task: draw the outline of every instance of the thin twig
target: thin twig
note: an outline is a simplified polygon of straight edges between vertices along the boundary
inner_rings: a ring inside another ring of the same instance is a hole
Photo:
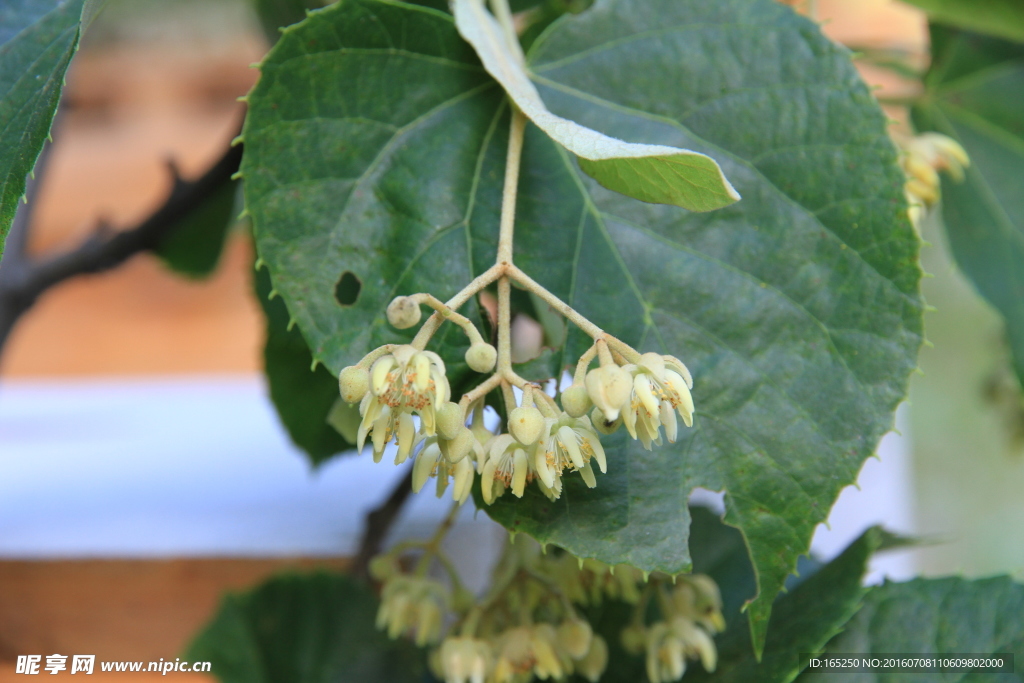
[[[412,491],[412,476],[413,470],[411,466],[391,492],[386,500],[366,515],[364,529],[359,548],[352,562],[350,573],[360,578],[369,579],[369,564],[373,557],[379,554],[388,533],[394,524]]]
[[[0,351],[1,353],[12,329],[23,314],[28,311],[39,297],[50,288],[76,276],[102,272],[114,268],[138,253],[155,250],[190,212],[209,198],[238,170],[242,155],[242,145],[231,147],[205,174],[193,181],[182,180],[172,168],[173,184],[167,199],[155,212],[133,228],[114,232],[101,227],[77,246],[67,251],[37,260],[29,260],[22,254],[9,269],[6,260],[0,274]],[[13,248],[15,252],[28,237],[22,233],[29,229],[27,223],[21,226]]]

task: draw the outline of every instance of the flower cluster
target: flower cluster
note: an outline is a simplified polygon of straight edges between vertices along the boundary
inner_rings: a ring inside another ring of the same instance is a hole
[[[591,560],[584,561],[562,552],[542,553],[539,545],[522,535],[508,545],[496,568],[493,588],[479,600],[468,595],[452,572],[450,561],[441,560],[452,581],[451,591],[438,580],[425,577],[422,557],[415,575],[405,574],[393,553],[375,558],[370,572],[385,583],[377,625],[392,637],[407,636],[421,644],[438,644],[429,657],[435,675],[447,683],[527,683],[532,680],[562,680],[574,674],[596,683],[600,678],[608,662],[608,644],[592,627],[577,608],[615,599],[634,605],[633,619],[618,636],[627,652],[645,657],[648,673],[654,683],[679,680],[689,659],[699,659],[707,671],[714,671],[718,654],[711,636],[724,628],[718,588],[710,578],[700,575],[647,577],[629,565],[610,566]],[[436,538],[422,546],[436,554]],[[659,618],[648,625],[646,619],[655,614],[654,606]],[[450,624],[447,636],[442,636],[442,623]]]
[[[342,399],[351,404],[358,403],[361,417],[357,435],[357,448],[371,441],[375,461],[381,461],[386,445],[396,443],[395,463],[399,465],[415,453],[413,488],[419,492],[431,477],[436,478],[439,498],[453,481],[452,498],[461,504],[467,500],[479,475],[483,500],[488,505],[508,491],[521,498],[530,482],[552,501],[562,495],[564,474],[578,472],[587,487],[597,486],[596,471],[607,472],[607,459],[598,433],[609,434],[622,426],[647,449],[662,442],[662,430],[670,443],[678,439],[678,415],[687,427],[693,424],[692,378],[686,366],[673,356],[650,353],[640,354],[608,336],[600,338],[579,361],[573,385],[561,394],[561,406],[537,386],[511,376],[523,393],[517,404],[509,384],[498,374],[453,404],[444,362],[437,354],[411,344],[380,347],[356,365],[345,368],[339,377]],[[507,432],[492,434],[482,422],[485,393],[500,385],[506,387]],[[476,369],[492,368],[495,363],[494,347],[477,339],[466,353],[466,362]],[[388,310],[389,318],[403,326],[418,316],[418,306],[410,308],[412,297],[399,297]],[[598,355],[602,359],[598,368],[587,368]],[[472,413],[472,423],[467,427],[467,412]],[[609,341],[615,345],[615,354],[609,348]]]

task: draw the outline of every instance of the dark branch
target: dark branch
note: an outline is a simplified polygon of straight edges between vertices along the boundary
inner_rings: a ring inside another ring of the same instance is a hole
[[[46,290],[72,277],[101,272],[114,268],[138,253],[155,250],[190,212],[212,196],[238,170],[242,155],[242,145],[229,149],[207,172],[194,181],[182,181],[172,165],[172,188],[164,204],[137,226],[123,231],[111,231],[102,227],[73,249],[36,261],[26,261],[23,253],[16,254],[16,260],[0,269],[0,353],[16,322]],[[24,241],[27,228],[27,217],[24,224],[18,226],[18,239]]]
[[[373,557],[379,553],[388,533],[398,517],[404,504],[411,493],[412,469],[410,465],[406,474],[398,483],[385,501],[366,515],[365,526],[359,549],[352,562],[351,573],[356,576],[365,579],[369,578],[369,564]]]

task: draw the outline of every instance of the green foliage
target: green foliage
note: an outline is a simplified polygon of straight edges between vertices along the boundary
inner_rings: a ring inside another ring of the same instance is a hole
[[[270,44],[274,44],[281,35],[281,29],[299,22],[305,18],[307,11],[323,7],[330,0],[251,0],[265,35]]]
[[[271,285],[266,269],[258,269],[255,274],[255,293],[264,311],[267,323],[264,356],[265,369],[271,398],[281,420],[295,444],[301,448],[315,465],[339,453],[353,448],[353,442],[347,440],[328,421],[339,398],[338,379],[321,365],[311,371],[313,360],[307,345],[298,329],[289,328],[289,316],[287,308],[279,296],[270,299]]]
[[[913,110],[914,120],[919,129],[939,131],[960,141],[972,160],[963,183],[943,178],[943,216],[949,243],[958,264],[982,294],[1004,317],[1018,375],[1024,379],[1024,45],[933,25],[933,65],[926,77],[926,94]]]
[[[888,583],[869,592],[862,608],[839,636],[829,643],[827,651],[855,654],[909,653],[932,654],[975,653],[1013,653],[1017,674],[884,674],[808,673],[800,678],[801,683],[895,683],[899,681],[969,681],[973,683],[1021,681],[1020,662],[1024,660],[1024,586],[1004,577],[971,581],[959,578],[921,579],[903,583]]]
[[[304,576],[283,576],[272,579],[251,592],[225,597],[217,614],[190,646],[185,656],[192,661],[209,661],[216,676],[225,683],[326,683],[335,681],[349,683],[411,683],[425,680],[424,654],[407,641],[392,641],[372,626],[378,602],[369,588],[347,577],[323,573]]]
[[[237,182],[229,181],[215,191],[207,200],[196,207],[176,226],[172,228],[154,252],[173,271],[190,278],[205,278],[213,272],[218,262],[229,232],[236,222],[236,199],[240,189]]]
[[[618,435],[606,441],[610,469],[593,491],[574,479],[554,504],[530,488],[522,501],[506,496],[487,511],[502,523],[583,556],[673,573],[689,569],[687,497],[695,485],[727,491],[728,522],[743,531],[757,573],[759,596],[749,610],[755,645],[762,643],[773,599],[837,497],[890,426],[922,337],[916,238],[905,216],[901,177],[881,113],[843,50],[822,36],[815,25],[770,0],[724,2],[607,0],[578,16],[559,19],[533,46],[528,63],[545,102],[554,113],[610,136],[697,150],[718,160],[745,200],[711,215],[648,204],[608,191],[581,172],[573,157],[534,126],[527,129],[517,216],[515,263],[591,320],[637,348],[680,354],[694,371],[697,424],[676,443],[648,452]],[[391,1],[344,0],[289,30],[263,63],[263,75],[250,97],[243,173],[259,252],[317,358],[335,372],[382,344],[410,339],[388,327],[382,313],[393,296],[425,290],[445,299],[494,262],[509,113],[500,92],[446,15]],[[465,377],[464,342],[450,325],[433,343],[448,363],[454,387]],[[354,304],[341,306],[333,290],[343,273],[353,273],[362,286]],[[563,367],[585,350],[583,337],[573,330],[563,350]],[[473,301],[462,312],[479,320]]]
[[[99,9],[102,3],[91,0],[14,0],[0,8],[0,257],[3,252],[3,245],[19,202],[25,191],[27,175],[31,172],[48,136],[61,94],[66,70],[77,48],[83,28]]]
[[[932,19],[938,22],[1015,40],[1024,41],[1024,11],[1019,0],[903,0],[926,11]]]
[[[749,631],[734,622],[721,638],[718,668],[712,676],[702,671],[687,676],[688,683],[707,681],[720,683],[756,681],[760,683],[787,683],[795,679],[805,665],[799,654],[820,651],[833,635],[838,633],[857,611],[866,590],[861,584],[870,556],[894,538],[877,527],[868,530],[839,556],[787,593],[778,598],[774,606],[763,655],[760,661],[755,658],[751,647]]]

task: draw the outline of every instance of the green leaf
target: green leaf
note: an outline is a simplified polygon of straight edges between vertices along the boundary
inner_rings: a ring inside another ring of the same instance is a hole
[[[978,654],[1013,653],[1017,674],[934,674],[930,677],[922,674],[898,674],[805,673],[800,679],[801,683],[892,683],[915,680],[971,681],[976,683],[1021,680],[1020,667],[1024,657],[1024,586],[1005,576],[972,581],[960,578],[922,579],[904,583],[887,583],[870,591],[864,605],[839,636],[828,644],[828,652],[862,654],[905,653],[934,654]]]
[[[1024,42],[1024,8],[1019,0],[903,0],[909,4],[916,6],[926,11],[933,20],[967,29]]]
[[[755,577],[742,536],[737,530],[724,524],[716,514],[704,507],[696,506],[689,508],[692,519],[690,530],[690,548],[693,558],[693,572],[708,575],[718,584],[723,600],[722,613],[729,627],[747,631],[746,620],[741,611],[744,602],[756,594]],[[644,657],[629,654],[622,648],[620,634],[633,614],[634,606],[620,601],[606,601],[601,604],[587,608],[585,612],[595,631],[604,637],[609,647],[609,662],[601,683],[635,683],[647,680]],[[694,672],[690,671],[684,680],[689,681]],[[573,680],[581,683],[584,679],[578,676]]]
[[[607,190],[581,171],[574,157],[533,125],[527,129],[518,193],[515,263],[593,322],[638,348],[679,354],[695,374],[696,424],[676,442],[647,452],[620,433],[605,440],[609,469],[593,490],[569,476],[562,498],[552,504],[531,486],[522,501],[506,495],[487,510],[499,522],[581,556],[673,573],[689,569],[687,500],[694,486],[726,491],[727,522],[742,531],[756,570],[758,597],[748,609],[756,647],[763,641],[772,602],[842,488],[850,484],[892,422],[892,412],[903,397],[921,339],[918,240],[906,217],[901,174],[882,113],[843,50],[821,35],[817,26],[772,0],[604,0],[579,16],[562,17],[534,44],[529,66],[551,111],[610,136],[697,150],[716,158],[745,199],[713,214],[696,214],[673,206],[648,204]],[[318,359],[335,372],[382,344],[411,338],[387,326],[383,312],[394,295],[424,291],[446,300],[494,262],[509,119],[502,92],[444,13],[381,0],[344,0],[289,30],[269,55],[252,96],[245,131],[245,192],[260,255]],[[446,360],[454,387],[466,379],[461,332],[448,324],[431,344]],[[583,335],[572,329],[559,367],[573,363],[587,346]],[[334,292],[346,273],[361,284],[357,296],[343,305]],[[473,300],[462,311],[479,320]]]
[[[0,10],[0,255],[18,204],[25,191],[27,176],[33,168],[48,136],[61,94],[66,70],[77,48],[83,27],[83,14],[87,23],[103,3],[83,0],[8,0]]]
[[[959,266],[981,293],[1004,317],[1018,376],[1024,379],[1024,45],[933,26],[934,64],[926,79],[927,94],[913,112],[918,129],[938,131],[959,140],[972,159],[963,184],[943,177],[943,216],[950,247]]]
[[[345,423],[343,414],[336,405],[340,397],[337,377],[320,364],[312,371],[313,358],[306,343],[298,329],[289,329],[290,319],[287,308],[279,296],[270,297],[272,288],[266,269],[258,269],[255,274],[255,294],[266,316],[266,337],[264,351],[264,361],[270,396],[281,420],[293,442],[305,452],[313,464],[317,465],[342,452],[354,449],[354,439],[347,441],[340,430]]]
[[[190,278],[205,278],[213,272],[218,262],[231,227],[235,225],[237,212],[236,201],[239,189],[238,182],[226,182],[204,202],[192,210],[176,227],[171,229],[154,252],[173,271]]]
[[[280,36],[282,28],[292,25],[304,19],[307,11],[323,7],[330,0],[251,0],[264,32],[270,44],[274,44]]]
[[[522,65],[523,56],[518,44],[510,44],[494,17],[484,7],[483,0],[453,0],[454,17],[460,34],[474,47],[487,71],[500,83],[518,108],[537,126],[578,158],[579,167],[606,188],[646,202],[675,205],[696,211],[708,211],[728,206],[740,198],[714,159],[704,154],[666,146],[629,143],[600,133],[549,111]]]
[[[368,587],[344,576],[319,573],[305,576],[289,575],[274,578],[249,593],[228,595],[222,601],[219,611],[189,647],[185,656],[189,661],[211,661],[211,671],[222,683],[326,683],[336,681],[348,683],[419,683],[426,679],[424,653],[405,640],[391,641],[373,626],[378,602]]]
[[[805,665],[799,654],[820,651],[857,612],[866,591],[861,584],[870,557],[893,537],[878,528],[868,530],[839,556],[776,601],[773,610],[762,659],[758,662],[751,647],[750,632],[744,625],[733,622],[719,640],[719,667],[712,676],[701,670],[688,673],[688,683],[707,681],[722,683],[756,681],[760,683],[787,683],[795,679]]]

